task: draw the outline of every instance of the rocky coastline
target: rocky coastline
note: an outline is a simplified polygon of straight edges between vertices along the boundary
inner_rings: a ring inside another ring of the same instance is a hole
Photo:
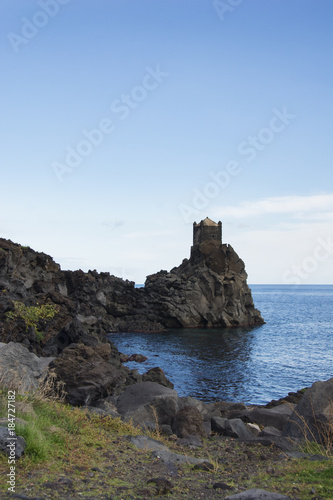
[[[195,489],[200,495],[182,493],[183,498],[277,499],[298,498],[260,490],[241,493],[227,482],[217,482],[202,489],[199,477],[205,472],[217,472],[222,447],[239,473],[240,484],[246,484],[261,459],[261,446],[272,451],[272,461],[312,457],[299,451],[298,447],[304,440],[311,439],[320,443],[324,434],[331,444],[332,436],[331,404],[333,397],[333,379],[321,382],[263,406],[248,406],[242,403],[219,402],[205,403],[189,396],[180,398],[161,369],[156,367],[141,375],[122,364],[129,359],[139,362],[144,359],[141,355],[121,352],[106,338],[109,332],[143,331],[152,332],[170,328],[255,326],[265,323],[260,313],[254,306],[244,264],[232,247],[219,241],[220,226],[207,219],[194,226],[194,241],[189,259],[184,259],[180,266],[148,276],[144,288],[136,288],[133,282],[95,271],[62,271],[50,256],[0,238],[0,381],[3,388],[15,387],[17,394],[37,393],[46,386],[59,395],[73,408],[81,408],[89,420],[89,415],[97,415],[102,424],[110,418],[136,427],[135,435],[125,437],[133,448],[150,452],[149,460],[159,460],[155,470],[164,477],[144,479],[154,488],[143,488],[127,498],[146,498],[167,493],[173,499],[170,478],[178,478],[183,464],[191,465],[199,474]],[[256,463],[245,468],[249,473],[242,476],[237,454],[240,450]],[[0,448],[6,454],[7,427],[0,422]],[[23,455],[26,445],[24,439],[18,435],[17,459]],[[208,445],[210,460],[202,458],[201,450]],[[67,494],[56,496],[52,498],[68,498]],[[46,313],[43,317],[40,313],[44,305]],[[149,435],[161,436],[162,442]],[[124,443],[123,438],[113,443]],[[228,477],[227,467],[223,478]],[[24,304],[17,310],[16,304]],[[232,447],[235,441],[238,451]],[[232,488],[237,492],[230,496]],[[93,498],[108,498],[102,495]]]
[[[0,238],[0,342],[24,342],[34,353],[45,356],[55,356],[72,343],[91,345],[105,341],[109,332],[152,332],[174,328],[199,327],[204,328],[253,326],[265,323],[259,311],[255,308],[249,287],[244,263],[230,245],[206,239],[191,247],[191,256],[169,272],[163,271],[147,276],[144,288],[134,288],[136,283],[113,276],[106,272],[88,271],[63,271],[51,256]],[[19,315],[8,318],[16,302],[24,303],[24,307],[44,306],[53,307],[56,312],[54,317],[42,320],[36,325],[43,333],[42,338],[37,338],[35,328],[26,325]]]

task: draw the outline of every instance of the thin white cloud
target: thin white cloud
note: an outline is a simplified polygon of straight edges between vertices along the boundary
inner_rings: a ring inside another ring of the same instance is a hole
[[[237,206],[216,207],[214,216],[225,219],[228,217],[241,218],[259,216],[270,214],[292,214],[296,218],[329,218],[328,212],[332,211],[333,207],[333,194],[319,194],[321,195],[301,196],[293,196],[271,197],[255,201],[241,203]]]

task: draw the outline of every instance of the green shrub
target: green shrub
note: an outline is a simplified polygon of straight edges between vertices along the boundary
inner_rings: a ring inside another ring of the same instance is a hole
[[[21,317],[24,321],[26,326],[26,330],[27,332],[30,326],[34,328],[37,340],[40,341],[43,339],[44,333],[37,328],[38,324],[40,320],[49,320],[53,318],[58,312],[58,307],[53,304],[45,304],[41,305],[31,306],[27,307],[23,302],[18,301],[14,301],[14,310],[6,313],[7,319],[11,320],[15,320]]]

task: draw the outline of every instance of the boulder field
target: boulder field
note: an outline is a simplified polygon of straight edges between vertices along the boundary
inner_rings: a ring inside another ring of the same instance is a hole
[[[209,241],[204,241],[192,247],[191,258],[183,260],[182,264],[169,272],[163,271],[148,276],[144,287],[136,288],[133,282],[116,277],[106,272],[88,271],[65,271],[48,255],[0,238],[0,341],[7,343],[11,341],[24,343],[31,346],[34,353],[46,356],[55,356],[71,343],[82,343],[90,346],[105,341],[105,336],[112,332],[159,331],[171,328],[200,327],[230,327],[259,325],[265,323],[260,313],[254,306],[250,290],[246,282],[247,276],[244,264],[230,245]],[[13,310],[15,301],[21,302],[27,307],[49,304],[57,309],[57,313],[52,319],[39,320],[38,329],[43,332],[42,340],[37,338],[35,328],[27,326],[19,316],[8,321],[8,314]]]

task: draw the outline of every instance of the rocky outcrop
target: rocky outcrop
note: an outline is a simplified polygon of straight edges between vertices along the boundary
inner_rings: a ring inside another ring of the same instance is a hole
[[[142,375],[123,366],[120,360],[120,354],[111,343],[103,343],[93,346],[81,344],[72,344],[64,349],[55,359],[38,357],[22,345],[11,342],[7,344],[0,344],[0,378],[3,384],[11,389],[21,388],[23,392],[36,389],[42,383],[42,389],[63,386],[67,402],[73,405],[85,405],[89,411],[121,418],[125,421],[130,421],[145,428],[156,429],[168,435],[175,434],[183,440],[191,439],[183,445],[200,446],[200,438],[207,436],[212,432],[222,436],[227,436],[244,441],[254,441],[268,446],[272,445],[288,452],[304,440],[318,442],[326,448],[332,445],[333,440],[332,421],[333,379],[316,383],[304,392],[299,404],[283,403],[270,408],[257,406],[248,407],[242,403],[230,403],[224,402],[204,403],[191,397],[180,397],[160,369],[155,368]]]
[[[251,292],[246,282],[247,276],[244,264],[230,245],[209,241],[193,247],[190,259],[185,259],[182,264],[169,272],[163,271],[147,277],[145,291],[149,298],[151,317],[166,327],[224,327],[258,325],[264,322],[259,311],[254,308]]]
[[[170,328],[191,327],[224,327],[258,325],[263,323],[260,312],[254,308],[251,292],[246,282],[247,276],[243,262],[230,246],[212,241],[205,241],[192,247],[191,257],[169,272],[164,271],[148,276],[144,287],[136,289],[134,283],[105,273],[74,271],[62,271],[50,256],[0,238],[0,340],[4,342],[23,342],[37,354],[55,356],[70,344],[79,342],[92,346],[104,341],[107,333],[121,331],[156,331]],[[23,302],[26,307],[51,303],[58,311],[52,319],[41,319],[37,326],[43,333],[42,341],[36,337],[36,328],[27,328],[21,317],[8,321],[6,314],[13,309],[14,300]]]
[[[74,271],[61,271],[60,266],[53,261],[52,257],[4,239],[0,239],[0,340],[6,343],[10,341],[24,343],[37,354],[57,356],[68,344],[81,342],[87,345],[94,345],[106,341],[105,334],[117,330],[116,319],[113,313],[117,310],[120,316],[125,312],[121,310],[124,303],[129,310],[134,307],[135,297],[134,283],[123,280],[105,273]],[[23,320],[19,318],[7,321],[7,313],[12,310],[14,301],[21,301],[28,307],[37,305],[50,304],[54,305],[58,311],[54,318],[39,322],[38,327],[43,333],[43,341],[37,341],[34,328],[27,328]]]

